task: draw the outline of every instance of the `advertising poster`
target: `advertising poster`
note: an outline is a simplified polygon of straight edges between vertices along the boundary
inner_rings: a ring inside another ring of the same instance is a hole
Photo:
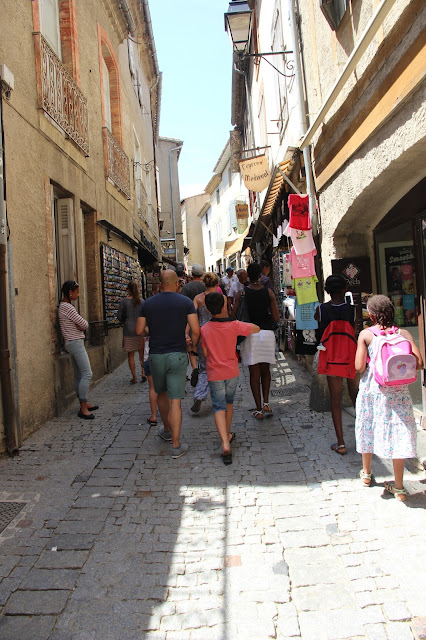
[[[371,268],[369,256],[361,256],[361,257],[332,260],[332,273],[343,275],[347,283],[347,289],[352,295],[354,305],[358,307],[358,313],[359,321],[355,331],[360,332],[367,324],[369,317],[367,310],[367,301],[372,292]]]
[[[416,301],[416,284],[414,254],[412,243],[408,243],[401,244],[393,242],[379,244],[379,251],[381,260],[382,280],[382,292],[390,297],[395,307],[395,324],[402,327],[417,326]]]

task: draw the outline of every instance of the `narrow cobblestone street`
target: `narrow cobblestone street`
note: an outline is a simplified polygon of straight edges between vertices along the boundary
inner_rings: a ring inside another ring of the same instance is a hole
[[[183,441],[191,444],[188,456],[171,461],[168,447],[146,423],[149,410],[147,385],[130,386],[126,363],[95,387],[91,399],[102,405],[93,422],[78,420],[75,406],[63,416],[52,420],[26,441],[17,458],[0,460],[1,501],[24,502],[22,509],[0,535],[0,639],[8,640],[262,640],[266,638],[316,640],[412,640],[426,613],[424,586],[426,560],[424,475],[413,460],[406,474],[406,487],[411,495],[405,504],[383,494],[383,480],[391,477],[390,464],[373,459],[374,485],[366,490],[359,482],[360,457],[354,450],[354,420],[346,413],[344,419],[348,455],[342,457],[329,450],[334,437],[330,414],[316,414],[308,409],[310,377],[294,359],[282,356],[273,371],[272,418],[257,422],[249,413],[252,403],[247,375],[242,373],[236,402],[234,460],[232,466],[223,466],[209,400],[197,415],[190,415],[192,392],[189,382],[184,402]]]

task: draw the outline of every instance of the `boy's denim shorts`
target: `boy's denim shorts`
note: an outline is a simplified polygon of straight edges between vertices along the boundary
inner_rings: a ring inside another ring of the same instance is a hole
[[[226,411],[226,404],[233,404],[234,399],[238,383],[239,376],[227,380],[215,381],[208,381],[213,408],[213,413],[220,411]]]

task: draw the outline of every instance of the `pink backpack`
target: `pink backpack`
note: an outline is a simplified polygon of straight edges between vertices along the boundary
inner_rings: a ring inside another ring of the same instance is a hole
[[[374,371],[374,377],[377,383],[382,386],[394,386],[410,384],[417,380],[417,359],[412,353],[411,344],[407,339],[400,335],[398,327],[393,326],[388,333],[375,327],[369,327],[369,329],[378,339],[372,341],[373,354],[370,363]]]

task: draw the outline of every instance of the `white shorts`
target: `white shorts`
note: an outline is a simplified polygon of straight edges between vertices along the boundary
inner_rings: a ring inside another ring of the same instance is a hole
[[[241,362],[245,365],[252,365],[260,363],[265,363],[274,364],[276,360],[275,357],[275,335],[273,331],[269,330],[261,330],[259,333],[253,334],[246,338],[242,343],[240,347]]]

